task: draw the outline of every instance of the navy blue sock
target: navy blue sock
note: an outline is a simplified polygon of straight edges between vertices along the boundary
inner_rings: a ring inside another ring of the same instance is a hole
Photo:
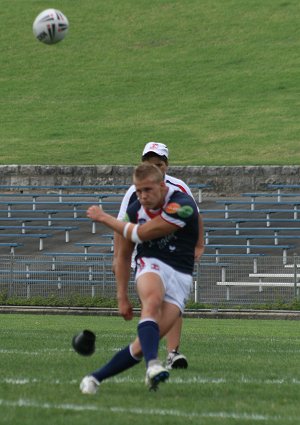
[[[159,328],[157,322],[150,320],[146,320],[139,323],[137,328],[138,332],[138,335],[142,349],[145,360],[147,366],[149,361],[158,358],[159,339],[160,341]]]
[[[139,363],[141,361],[131,356],[129,345],[115,354],[111,360],[105,365],[91,374],[100,382],[104,380],[128,369]]]

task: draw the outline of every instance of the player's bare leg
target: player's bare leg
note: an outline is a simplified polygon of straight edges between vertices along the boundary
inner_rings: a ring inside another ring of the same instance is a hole
[[[160,329],[159,325],[162,312],[162,305],[165,292],[163,284],[159,275],[151,272],[147,272],[140,275],[137,280],[137,291],[142,304],[141,313],[141,317],[138,326],[138,338],[144,357],[147,368],[145,382],[149,389],[156,390],[160,382],[163,382],[168,379],[169,374],[158,358],[158,354],[160,335]]]
[[[138,337],[132,346],[133,353],[138,356],[143,351],[147,367],[146,378],[146,384],[152,389],[156,389],[159,382],[164,381],[169,375],[158,359],[158,349],[159,339],[167,333],[172,327],[180,315],[180,311],[177,305],[169,303],[163,301],[164,295],[164,287],[158,274],[149,272],[141,275],[137,281],[137,288],[142,305],[141,318],[138,329]]]
[[[90,375],[84,377],[80,385],[81,391],[85,394],[95,394],[99,386],[102,381],[131,367],[139,363],[144,354],[147,366],[146,379],[146,383],[150,389],[156,390],[160,382],[164,382],[168,378],[169,374],[167,370],[158,359],[158,351],[159,339],[167,334],[181,313],[179,309],[176,305],[163,301],[164,295],[164,288],[158,275],[151,273],[146,273],[138,279],[138,288],[139,296],[142,302],[141,320],[138,326],[138,336],[133,343],[119,351],[108,363]],[[144,275],[146,278],[142,279]]]
[[[172,327],[169,331],[166,336],[167,349],[168,353],[166,364],[167,369],[185,369],[188,367],[188,363],[186,357],[182,354],[179,351],[180,340],[182,327],[182,316],[179,316]]]

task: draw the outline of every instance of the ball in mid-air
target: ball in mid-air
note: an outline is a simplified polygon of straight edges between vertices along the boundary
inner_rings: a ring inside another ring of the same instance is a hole
[[[95,350],[95,344],[96,336],[92,331],[88,330],[83,330],[83,331],[73,337],[72,341],[72,345],[75,351],[79,354],[85,356],[89,356],[93,354]]]
[[[36,38],[40,41],[47,44],[54,44],[62,40],[66,36],[69,27],[69,23],[67,17],[60,11],[56,9],[46,9],[38,15],[34,21],[33,26],[33,32]]]

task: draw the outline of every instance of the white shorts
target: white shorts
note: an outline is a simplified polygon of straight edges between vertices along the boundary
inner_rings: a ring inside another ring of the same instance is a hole
[[[192,285],[192,276],[188,274],[177,271],[168,265],[161,261],[155,258],[142,257],[137,260],[137,269],[135,277],[136,282],[138,278],[145,273],[156,273],[161,279],[164,286],[165,292],[164,301],[178,306],[181,312],[183,312],[185,307],[186,302],[189,297]]]

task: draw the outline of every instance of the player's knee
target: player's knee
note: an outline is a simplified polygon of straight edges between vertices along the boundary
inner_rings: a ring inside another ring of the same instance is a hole
[[[157,319],[160,314],[162,305],[162,301],[160,297],[158,296],[153,296],[151,297],[150,297],[143,303],[142,308],[142,312],[144,316],[147,315],[150,317],[153,317]]]

